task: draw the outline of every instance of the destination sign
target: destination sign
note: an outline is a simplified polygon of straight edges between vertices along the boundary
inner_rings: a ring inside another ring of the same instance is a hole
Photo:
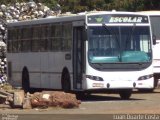
[[[121,23],[142,23],[142,17],[110,17],[109,23],[118,23],[116,22]]]
[[[111,24],[116,23],[148,23],[148,18],[147,16],[135,15],[118,15],[116,14],[112,15],[108,14],[104,14],[102,15],[98,15],[88,16],[88,23],[95,24],[97,24],[100,23],[98,24],[107,23],[105,24],[109,23],[113,23]]]

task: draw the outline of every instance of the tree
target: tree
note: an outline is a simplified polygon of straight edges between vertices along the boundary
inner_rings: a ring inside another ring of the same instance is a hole
[[[36,3],[40,2],[41,3],[42,3],[48,7],[52,9],[53,9],[58,2],[55,0],[35,0]]]
[[[118,11],[118,10],[125,11],[133,11],[150,10],[159,10],[160,8],[160,1],[158,0],[34,0],[36,3],[40,2],[44,4],[50,8],[53,9],[58,2],[61,6],[62,12],[70,12],[74,13],[86,11],[99,10],[109,10],[109,11],[114,9]],[[0,4],[12,4],[18,2],[29,2],[29,0],[0,0]]]
[[[142,9],[147,10],[159,10],[160,8],[160,1],[158,0],[149,0],[145,1],[147,0],[143,0],[144,4],[144,8]]]
[[[82,5],[82,4],[81,0],[65,0],[61,2],[60,3],[61,7],[62,5],[62,12],[70,12],[75,13],[88,10],[87,6],[86,5]]]

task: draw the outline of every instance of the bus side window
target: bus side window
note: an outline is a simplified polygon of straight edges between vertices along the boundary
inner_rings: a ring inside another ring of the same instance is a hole
[[[72,24],[70,23],[65,23],[63,26],[62,32],[63,30],[62,41],[62,50],[64,51],[72,49],[71,48],[72,34]]]
[[[41,29],[40,25],[38,26],[34,26],[33,29],[32,42],[32,51],[38,52],[39,50],[40,52],[41,46],[40,44],[42,44],[38,41],[40,41],[41,33]]]
[[[62,49],[62,25],[60,24],[54,24],[56,25],[52,25],[51,28],[50,38],[51,46],[51,51],[61,51]]]
[[[12,40],[12,52],[17,52],[17,29],[16,28],[12,30],[12,37],[13,35]]]
[[[42,25],[41,28],[41,42],[40,47],[41,45],[41,51],[46,51],[47,50],[48,38],[48,26],[46,25]]]

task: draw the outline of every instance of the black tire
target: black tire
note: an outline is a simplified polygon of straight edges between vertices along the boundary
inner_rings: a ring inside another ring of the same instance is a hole
[[[158,87],[158,82],[160,78],[160,74],[158,73],[156,74],[155,72],[154,77],[154,88]]]
[[[64,69],[62,73],[61,83],[62,87],[62,90],[66,92],[70,92],[71,88],[70,80],[70,76],[68,70]]]
[[[78,99],[86,99],[89,95],[90,97],[91,93],[83,91],[78,91],[76,92],[75,92],[77,100]]]
[[[154,78],[154,87],[155,89],[158,85],[158,82],[159,78]]]
[[[121,98],[121,99],[126,100],[127,100],[131,97],[132,91],[133,90],[127,89],[125,90],[121,90],[120,89],[119,94]]]
[[[30,91],[30,86],[29,77],[29,73],[27,69],[28,68],[24,68],[22,72],[22,87],[25,93]]]

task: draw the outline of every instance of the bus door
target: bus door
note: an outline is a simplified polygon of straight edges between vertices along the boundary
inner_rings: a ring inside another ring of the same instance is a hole
[[[84,69],[84,57],[85,59],[84,54],[85,56],[84,51],[85,51],[84,42],[84,40],[85,42],[84,37],[85,39],[84,34],[85,36],[84,32],[85,34],[84,30],[85,32],[84,22],[74,22],[73,25],[73,89],[78,89],[76,90],[80,89],[78,90],[82,89],[82,81]]]

